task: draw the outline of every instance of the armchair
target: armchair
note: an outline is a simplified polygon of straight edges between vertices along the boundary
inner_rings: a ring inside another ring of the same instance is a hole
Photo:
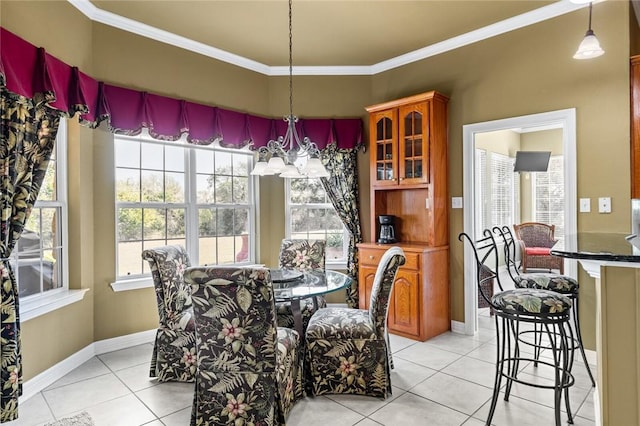
[[[295,330],[277,327],[273,291],[269,270],[260,268],[214,267],[191,267],[185,271],[185,281],[191,286],[195,317],[197,357],[196,385],[192,412],[191,425],[283,425],[294,403],[303,396],[301,345],[300,336]]]
[[[154,283],[159,317],[159,326],[157,330],[150,368],[150,377],[156,377],[160,381],[176,381],[193,382],[196,368],[195,359],[195,336],[192,304],[190,287],[185,284],[183,275],[186,267],[190,266],[190,261],[186,250],[181,246],[170,245],[142,251],[142,258],[149,263]]]
[[[564,259],[550,254],[551,248],[555,245],[557,241],[554,237],[555,226],[542,223],[532,222],[526,222],[518,225],[513,225],[514,232],[521,250],[521,267],[523,272],[526,273],[528,269],[558,269],[561,275],[564,273]]]

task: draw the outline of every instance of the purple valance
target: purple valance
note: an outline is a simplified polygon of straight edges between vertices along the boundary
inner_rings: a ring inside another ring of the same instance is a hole
[[[0,83],[4,84],[7,90],[30,99],[37,99],[41,96],[52,107],[70,116],[80,113],[80,122],[94,128],[105,120],[113,132],[136,135],[145,127],[154,138],[166,140],[178,140],[184,133],[191,144],[209,144],[216,140],[226,147],[241,147],[251,143],[255,148],[266,145],[269,140],[285,134],[286,124],[282,118],[268,118],[144,92],[99,82],[47,53],[43,48],[37,48],[0,26]],[[333,143],[343,150],[362,146],[362,119],[300,119],[295,127],[301,137],[308,137],[322,149]]]

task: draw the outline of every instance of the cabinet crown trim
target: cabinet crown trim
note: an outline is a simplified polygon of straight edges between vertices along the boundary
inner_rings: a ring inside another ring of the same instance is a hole
[[[449,98],[443,94],[436,91],[430,91],[407,97],[373,105],[365,107],[367,112],[375,112],[400,106],[406,104],[421,102],[432,99],[437,99],[448,103]]]

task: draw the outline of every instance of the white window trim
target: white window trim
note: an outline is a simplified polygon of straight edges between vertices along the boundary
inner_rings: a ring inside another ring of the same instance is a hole
[[[81,289],[71,289],[73,290],[62,289],[54,294],[26,300],[25,302],[21,302],[20,309],[20,320],[22,323],[54,311],[69,305],[83,300],[85,295],[90,289],[88,288],[83,288]]]
[[[151,288],[154,286],[152,276],[144,276],[132,279],[122,280],[117,280],[109,284],[114,292],[119,292],[124,291],[141,289],[146,288]]]

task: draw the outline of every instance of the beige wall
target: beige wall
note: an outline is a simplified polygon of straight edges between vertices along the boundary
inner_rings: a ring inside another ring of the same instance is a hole
[[[472,123],[573,107],[577,108],[578,165],[578,197],[611,196],[614,211],[608,215],[587,214],[579,216],[579,230],[607,230],[625,232],[629,229],[629,96],[628,62],[629,50],[629,2],[613,1],[594,4],[594,16],[598,17],[597,34],[607,54],[593,61],[575,61],[571,57],[584,32],[585,13],[575,12],[374,76],[295,77],[294,113],[309,117],[363,117],[365,129],[369,127],[363,107],[368,105],[434,89],[450,96],[449,119],[450,196],[462,196],[462,125]],[[98,79],[116,84],[237,110],[277,117],[287,112],[288,98],[286,78],[271,78],[88,21],[66,2],[3,2],[0,22],[4,27],[72,65],[76,65]],[[155,303],[151,289],[113,293],[107,284],[114,279],[113,154],[111,136],[103,130],[80,129],[69,166],[71,223],[70,258],[73,288],[86,287],[93,289],[83,302],[24,323],[25,379],[30,378],[91,342],[156,327]],[[283,181],[265,177],[261,179],[260,226],[260,262],[274,264],[274,254],[285,231],[282,219]],[[451,210],[451,295],[453,320],[464,321],[462,246],[456,238],[462,230],[463,210]],[[359,156],[361,214],[364,236],[369,241],[369,191],[368,152]],[[588,345],[593,341],[593,281],[581,272],[583,324]]]

